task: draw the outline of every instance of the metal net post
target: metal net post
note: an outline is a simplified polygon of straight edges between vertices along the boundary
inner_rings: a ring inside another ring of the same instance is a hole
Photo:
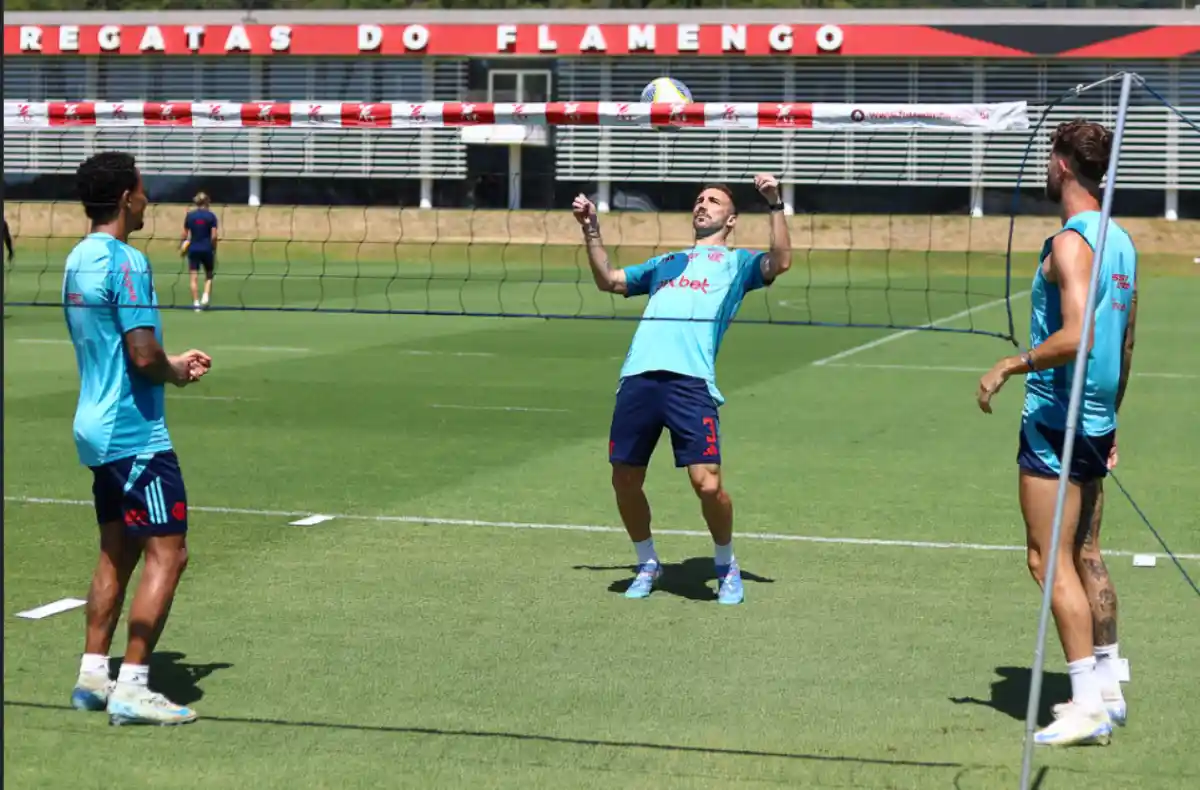
[[[1093,324],[1093,314],[1115,189],[1119,158],[1128,110],[1133,74],[1126,71],[1122,78],[1110,159],[1102,201],[1099,234],[1093,256],[1092,269],[1086,301],[1081,337],[1076,356],[1067,415],[1066,428],[1049,553],[1033,663],[1027,711],[1021,775],[1021,790],[1029,790],[1032,767],[1033,736],[1037,723],[1044,667],[1044,652],[1066,495],[1086,373],[1086,367]]]

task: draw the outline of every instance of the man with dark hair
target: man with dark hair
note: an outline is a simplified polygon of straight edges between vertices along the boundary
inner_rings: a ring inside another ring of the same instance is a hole
[[[103,152],[88,158],[77,169],[77,188],[92,230],[67,257],[62,296],[67,326],[74,348],[82,386],[73,425],[78,457],[93,472],[93,492],[100,535],[100,553],[88,595],[85,647],[71,704],[81,710],[107,710],[111,723],[178,724],[193,721],[197,714],[148,689],[149,660],[165,624],[177,586],[187,562],[187,504],[183,478],[164,420],[164,383],[183,387],[201,378],[211,367],[211,357],[196,349],[171,357],[162,348],[162,330],[151,268],[145,256],[127,243],[130,233],[141,229],[148,200],[133,156],[120,152]],[[132,573],[143,554],[146,563],[130,609],[127,649],[116,682],[110,682],[108,654]]]
[[[722,484],[718,407],[725,401],[715,384],[715,360],[723,336],[748,292],[769,285],[791,266],[791,242],[775,176],[758,175],[754,185],[771,206],[769,253],[730,249],[725,245],[738,220],[732,192],[722,184],[704,188],[696,198],[692,214],[695,243],[690,249],[657,256],[641,264],[622,269],[612,268],[602,242],[596,209],[582,194],[574,200],[573,213],[582,227],[593,276],[600,290],[627,296],[650,296],[622,368],[610,432],[609,455],[618,509],[638,556],[636,575],[625,595],[631,598],[646,598],[663,572],[652,539],[650,506],[643,490],[647,465],[664,428],[669,430],[677,467],[686,467],[713,540],[720,604],[737,604],[744,600],[742,578],[733,550],[733,505]]]
[[[1100,269],[1078,434],[1073,448],[1051,604],[1072,683],[1072,700],[1055,707],[1056,720],[1035,735],[1039,745],[1108,744],[1114,723],[1125,724],[1127,707],[1120,687],[1116,633],[1116,596],[1098,547],[1104,478],[1116,461],[1116,425],[1131,366],[1137,303],[1136,250],[1128,233],[1110,218],[1102,258],[1094,262]],[[1101,183],[1109,165],[1113,136],[1099,124],[1079,120],[1061,124],[1053,134],[1046,189],[1048,197],[1060,205],[1063,228],[1045,242],[1031,291],[1032,311],[1028,352],[1001,360],[979,381],[978,405],[990,414],[990,401],[1010,376],[1027,375],[1018,454],[1020,504],[1026,525],[1028,566],[1039,586],[1044,584],[1065,441],[1067,412],[1076,356],[1080,343],[1095,249],[1101,228]]]

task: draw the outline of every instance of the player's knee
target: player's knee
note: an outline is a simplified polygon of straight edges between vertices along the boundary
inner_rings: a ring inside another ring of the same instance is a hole
[[[1030,546],[1027,550],[1027,565],[1030,573],[1035,582],[1040,586],[1044,584],[1045,576],[1045,570],[1043,556],[1039,548]]]
[[[720,473],[711,469],[699,467],[689,469],[689,475],[692,486],[697,495],[702,499],[715,498],[721,495],[722,489]]]
[[[612,484],[615,492],[619,495],[638,492],[642,489],[645,477],[645,468],[628,466],[614,463],[612,471]]]

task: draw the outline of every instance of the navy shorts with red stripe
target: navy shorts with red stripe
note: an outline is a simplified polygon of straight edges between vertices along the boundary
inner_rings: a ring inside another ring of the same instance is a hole
[[[93,493],[98,524],[120,521],[125,524],[127,534],[136,537],[152,537],[186,533],[188,527],[186,490],[177,457],[173,450],[122,458],[103,465],[90,467],[93,473]]]
[[[610,431],[609,457],[611,463],[640,467],[647,466],[664,428],[670,432],[676,467],[721,463],[718,406],[703,379],[665,371],[654,371],[626,377],[621,382],[617,393]]]

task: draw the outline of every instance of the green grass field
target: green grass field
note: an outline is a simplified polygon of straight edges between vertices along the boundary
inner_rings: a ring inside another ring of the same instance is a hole
[[[88,471],[78,465],[70,433],[78,383],[60,309],[9,307],[5,323],[5,786],[16,788],[532,788],[1016,788],[1039,593],[1025,570],[1014,461],[1022,387],[1012,381],[988,418],[973,403],[978,374],[1012,347],[994,338],[921,332],[888,338],[889,330],[742,325],[731,328],[718,361],[727,484],[737,506],[737,553],[747,575],[747,604],[730,610],[714,603],[710,545],[693,495],[662,441],[647,481],[668,576],[648,601],[622,598],[634,558],[614,508],[605,451],[613,394],[633,322],[172,310],[163,317],[168,347],[208,349],[215,368],[198,386],[168,392],[168,420],[190,489],[192,560],[152,667],[151,683],[202,714],[199,723],[176,730],[118,729],[67,706],[82,647],[82,610],[28,622],[15,612],[86,591],[96,548]],[[1041,789],[1190,789],[1200,786],[1197,598],[1166,559],[1148,570],[1119,555],[1109,561],[1120,596],[1122,653],[1132,661],[1131,721],[1108,748],[1037,752]],[[541,310],[640,310],[592,292],[574,253],[474,251],[468,286],[444,274],[467,272],[462,255],[440,250],[339,259],[309,250],[223,256],[217,303],[330,307],[438,303],[520,307],[538,297]],[[1200,380],[1200,278],[1189,259],[1144,262],[1136,371],[1122,416],[1119,474],[1193,576],[1200,576],[1196,388]],[[742,316],[835,320],[925,323],[1003,295],[997,260],[831,254],[808,257],[778,288],[749,300]],[[22,243],[8,298],[56,300],[62,271],[50,244],[43,259]],[[1127,502],[1110,486],[1104,543],[1114,551],[1160,551]],[[1069,695],[1065,666],[1051,630],[1043,708]],[[169,257],[157,267],[162,302],[188,304],[186,277]],[[1006,329],[1002,304],[944,324]],[[288,523],[312,512],[337,516],[312,528]],[[1027,321],[1027,300],[1014,300],[1018,333]]]

